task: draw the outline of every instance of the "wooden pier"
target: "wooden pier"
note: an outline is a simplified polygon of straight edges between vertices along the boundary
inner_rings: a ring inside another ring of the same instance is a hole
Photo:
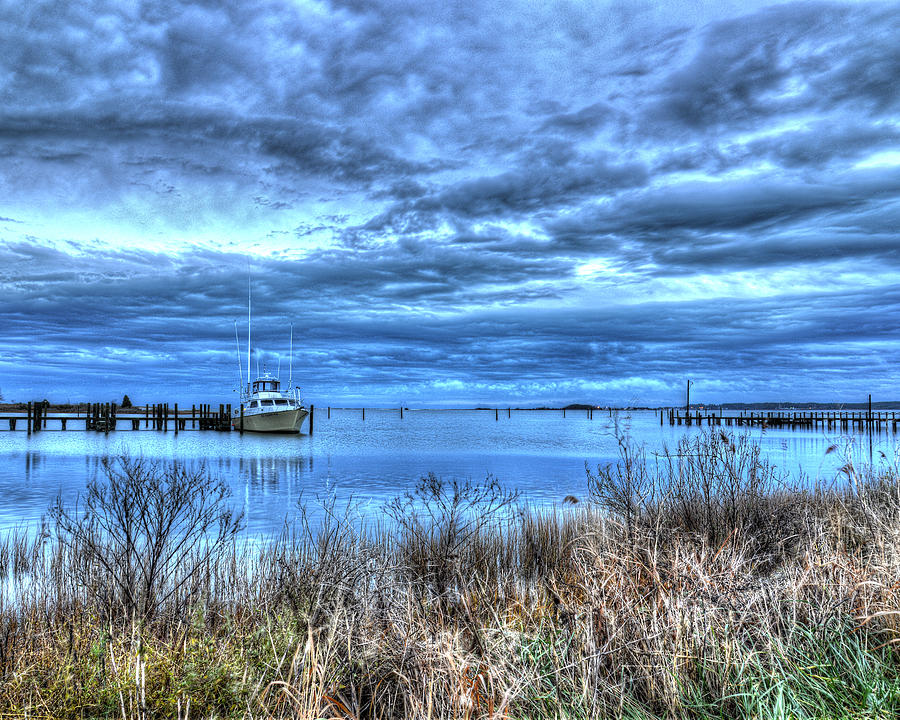
[[[700,410],[692,411],[670,409],[660,411],[660,424],[664,424],[664,419],[667,415],[669,425],[728,426],[824,430],[829,431],[889,431],[896,432],[900,418],[896,412],[884,412],[864,410],[852,412],[842,411],[742,411],[738,413],[723,411],[713,412]]]
[[[0,416],[0,429],[12,431],[23,431],[29,434],[50,430],[60,431],[81,430],[108,433],[114,430],[128,430],[132,431],[149,430],[178,433],[188,431],[230,431],[232,427],[232,404],[220,404],[216,406],[209,404],[191,405],[189,412],[186,408],[179,410],[178,404],[170,405],[166,403],[146,405],[143,409],[131,409],[124,411],[114,403],[91,403],[73,413],[51,413],[46,405],[41,402],[28,402],[24,416],[20,413]]]

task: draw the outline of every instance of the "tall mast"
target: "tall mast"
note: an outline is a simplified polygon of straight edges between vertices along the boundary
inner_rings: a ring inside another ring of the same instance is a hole
[[[292,378],[292,343],[293,323],[291,323],[290,328],[290,340],[289,363],[289,387],[293,391]]]
[[[248,369],[247,373],[248,383],[248,389],[249,389],[251,373],[251,289],[249,261],[248,262],[248,361],[247,365]]]

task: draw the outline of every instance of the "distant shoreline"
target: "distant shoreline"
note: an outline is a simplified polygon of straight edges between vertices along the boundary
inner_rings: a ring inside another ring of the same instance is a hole
[[[752,411],[772,410],[795,411],[834,410],[866,410],[870,406],[865,402],[829,403],[807,402],[705,403],[693,402],[690,406],[691,411],[747,410]],[[656,411],[673,408],[683,410],[685,405],[645,406],[615,406],[575,403],[562,406],[548,406],[522,407],[505,405],[466,407],[412,407],[404,406],[403,410],[452,411],[478,410],[482,411],[505,410],[528,411],[588,411],[592,410],[607,411]],[[91,403],[51,403],[47,410],[52,413],[62,413],[86,411]],[[900,400],[871,402],[872,410],[900,410]],[[27,412],[27,402],[0,403],[0,412]],[[393,406],[361,405],[359,406],[330,406],[330,410],[357,410],[363,408],[374,410],[386,410],[397,409]],[[147,410],[145,405],[136,405],[127,408],[117,405],[116,414],[144,414]],[[320,405],[320,410],[324,409],[324,405]]]

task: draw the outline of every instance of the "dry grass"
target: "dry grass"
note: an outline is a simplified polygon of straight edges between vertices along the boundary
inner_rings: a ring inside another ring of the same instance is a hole
[[[462,484],[426,477],[416,491],[388,506],[391,524],[361,528],[345,510],[326,505],[323,523],[313,526],[302,514],[279,539],[261,547],[222,542],[212,553],[206,543],[178,561],[191,572],[172,572],[142,590],[138,604],[109,591],[129,554],[118,549],[111,567],[85,560],[85,548],[72,541],[77,512],[60,515],[70,522],[38,538],[15,532],[0,542],[0,717],[237,718],[644,718],[893,717],[900,711],[897,646],[900,635],[900,474],[845,467],[843,482],[830,490],[798,487],[774,473],[747,439],[712,433],[651,458],[623,443],[621,463],[592,472],[587,480],[594,502],[543,512],[517,510],[517,498],[492,482]]]

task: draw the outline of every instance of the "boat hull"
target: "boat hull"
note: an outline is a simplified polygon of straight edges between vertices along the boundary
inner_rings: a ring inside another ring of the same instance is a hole
[[[304,408],[294,408],[294,409],[265,412],[251,414],[245,413],[243,420],[243,430],[248,432],[269,433],[297,433],[308,414],[308,410]],[[233,428],[241,430],[241,420],[238,416],[233,419]]]

